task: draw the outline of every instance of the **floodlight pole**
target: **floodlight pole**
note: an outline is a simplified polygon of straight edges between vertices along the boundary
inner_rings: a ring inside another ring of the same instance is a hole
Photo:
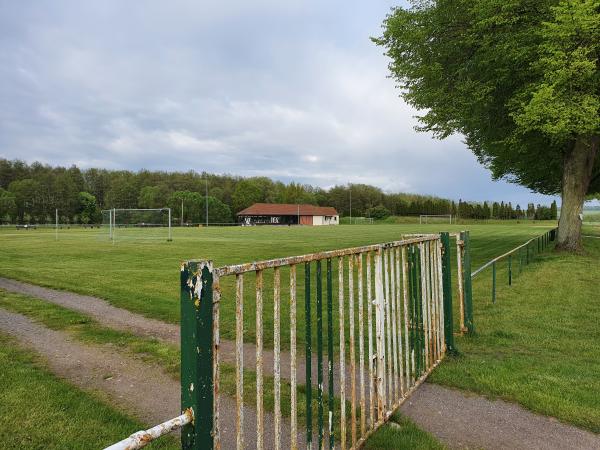
[[[183,198],[182,197],[181,204],[181,225],[183,228],[183,219],[184,202]]]
[[[351,184],[349,184],[349,186],[350,208],[349,207],[350,211],[349,215],[350,217],[350,226],[352,223],[352,197],[351,188]]]
[[[205,177],[205,199],[206,217],[206,227],[208,227],[209,220],[208,211],[208,179],[209,178]]]
[[[55,212],[55,239],[58,240],[58,209],[56,209]]]
[[[297,220],[299,226],[300,224],[300,216],[299,203],[297,206]]]

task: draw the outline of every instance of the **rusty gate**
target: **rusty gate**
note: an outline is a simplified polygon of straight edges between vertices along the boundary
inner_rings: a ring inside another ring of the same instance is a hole
[[[224,432],[229,446],[248,448],[359,448],[441,361],[452,342],[452,312],[449,234],[416,236],[393,242],[215,268],[211,261],[188,261],[181,266],[182,360],[182,410],[192,410],[194,420],[183,427],[182,448],[222,448]]]

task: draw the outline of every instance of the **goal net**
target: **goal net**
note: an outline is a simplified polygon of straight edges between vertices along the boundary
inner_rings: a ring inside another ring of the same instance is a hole
[[[157,209],[111,209],[102,211],[103,221],[102,225],[103,233],[112,241],[128,239],[137,239],[141,240],[150,239],[164,239],[168,241],[172,241],[171,218],[171,208],[159,208]]]
[[[452,217],[451,213],[446,215],[420,215],[419,218],[419,223],[421,224],[436,223],[448,223],[452,224]]]

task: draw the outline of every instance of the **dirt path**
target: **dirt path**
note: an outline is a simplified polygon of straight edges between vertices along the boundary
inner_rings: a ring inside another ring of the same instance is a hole
[[[27,283],[0,277],[0,288],[11,292],[28,295],[45,300],[63,307],[80,312],[93,318],[100,323],[111,328],[132,333],[139,336],[152,337],[179,347],[180,343],[180,334],[179,325],[171,324],[143,316],[115,306],[100,298],[46,288]],[[236,363],[236,353],[235,342],[221,339],[220,352],[220,361],[232,365]],[[256,346],[252,343],[245,343],[244,348],[244,368],[251,370],[256,370]],[[274,351],[266,347],[263,350],[263,360],[264,374],[272,376],[274,372]],[[300,349],[297,358],[297,382],[305,385],[306,375],[306,365],[305,358]],[[290,353],[283,351],[281,355],[281,378],[289,381],[291,373]],[[317,357],[313,353],[312,364],[313,379],[316,384],[317,378]],[[350,382],[349,370],[347,370],[347,389]],[[327,390],[328,382],[324,379],[324,389]],[[339,366],[335,366],[335,373],[339,373]],[[337,389],[339,379],[333,385]],[[358,361],[356,376],[358,381]],[[326,360],[326,355],[324,355],[324,365]]]
[[[82,344],[77,342],[66,334],[49,329],[32,321],[27,317],[0,309],[0,330],[15,337],[26,347],[43,356],[52,372],[81,388],[96,391],[107,397],[111,403],[149,425],[154,425],[180,414],[180,387],[178,382],[174,380],[160,368],[120,354],[109,348]],[[221,395],[220,411],[222,444],[224,449],[235,448],[236,439],[235,416],[235,400]],[[244,408],[245,448],[256,448],[256,415],[252,408]],[[283,448],[289,448],[289,424],[284,420],[282,426]],[[273,430],[273,415],[265,414],[265,430]],[[265,437],[265,448],[273,448],[269,438],[274,434],[270,431]],[[300,444],[304,440],[299,436]]]
[[[600,449],[600,436],[559,422],[555,419],[532,413],[515,404],[501,401],[492,402],[478,396],[469,396],[459,391],[425,383],[402,407],[402,412],[413,419],[417,424],[454,448],[477,448],[500,449],[510,448],[553,449],[579,448]],[[0,278],[0,288],[14,292],[31,295],[86,314],[107,326],[145,336],[151,336],[179,346],[179,326],[148,318],[111,305],[102,299],[39,287],[31,284]],[[235,342],[221,340],[221,361],[235,365]],[[255,370],[255,344],[244,344],[244,368]],[[273,375],[273,352],[265,347],[263,358],[265,375]],[[290,379],[289,352],[281,352],[281,375],[283,379]],[[297,372],[298,384],[304,384],[306,367],[303,355],[299,354]],[[317,363],[316,357],[312,359],[313,378],[316,382]],[[347,393],[349,388],[350,378],[347,374]],[[337,393],[338,380],[336,376],[335,387]],[[230,413],[235,409],[224,408]],[[357,369],[356,375],[358,384],[359,373]],[[334,373],[339,374],[337,366]],[[325,379],[325,391],[328,384]]]
[[[559,422],[555,419],[530,412],[515,404],[499,400],[491,401],[479,396],[466,394],[460,391],[446,388],[436,385],[425,383],[406,402],[399,411],[409,417],[420,427],[431,433],[452,448],[519,449],[539,450],[570,449],[600,449],[600,436]]]

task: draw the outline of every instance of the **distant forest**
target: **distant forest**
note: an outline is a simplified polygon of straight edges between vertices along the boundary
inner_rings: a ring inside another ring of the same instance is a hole
[[[390,215],[405,216],[424,214],[452,214],[461,218],[486,219],[557,219],[557,208],[555,202],[548,206],[530,204],[524,209],[509,202],[479,203],[406,193],[385,193],[379,188],[363,184],[336,186],[328,190],[313,186],[294,183],[287,184],[264,177],[243,178],[239,176],[190,172],[170,172],[141,170],[137,172],[94,168],[82,170],[74,165],[68,168],[54,167],[36,162],[29,164],[19,160],[0,159],[0,223],[53,223],[58,208],[60,223],[91,224],[103,222],[101,210],[115,208],[172,208],[173,223],[205,223],[206,200],[208,205],[210,223],[230,223],[236,221],[235,213],[257,202],[276,203],[309,204],[335,207],[342,217],[350,215],[350,189],[352,198],[351,209],[352,216],[383,219]],[[183,202],[183,219],[180,213]]]

